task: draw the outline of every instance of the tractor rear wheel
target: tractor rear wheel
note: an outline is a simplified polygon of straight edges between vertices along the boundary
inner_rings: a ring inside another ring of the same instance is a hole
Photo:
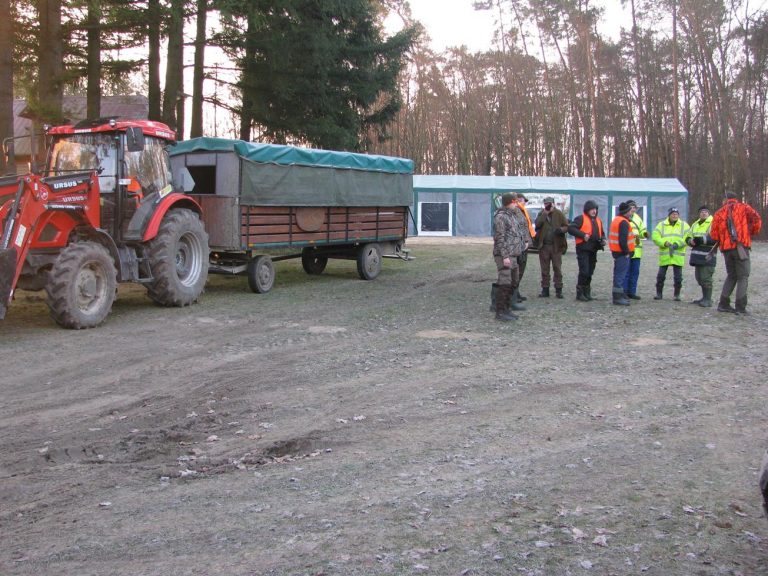
[[[196,302],[204,289],[208,274],[209,253],[208,236],[198,215],[191,210],[182,208],[170,210],[163,219],[156,237],[149,242],[147,251],[153,277],[153,281],[147,285],[148,296],[155,302],[164,306],[186,306]]]
[[[95,327],[103,322],[109,313],[115,298],[117,282],[115,264],[107,248],[98,243],[86,241],[71,244],[62,250],[53,265],[46,284],[47,302],[51,315],[58,324],[66,328],[79,329]]]

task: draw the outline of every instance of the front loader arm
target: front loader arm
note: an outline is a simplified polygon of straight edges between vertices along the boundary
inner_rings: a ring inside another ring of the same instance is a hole
[[[26,175],[19,178],[16,192],[12,200],[0,207],[0,220],[3,224],[2,236],[0,236],[0,319],[4,318],[11,300],[29,250],[35,246],[36,240],[43,247],[60,248],[66,246],[72,231],[79,226],[98,226],[99,214],[98,181],[96,173],[66,182],[50,185],[35,175]],[[56,231],[52,240],[44,243],[37,240],[41,230],[50,224],[50,229]]]

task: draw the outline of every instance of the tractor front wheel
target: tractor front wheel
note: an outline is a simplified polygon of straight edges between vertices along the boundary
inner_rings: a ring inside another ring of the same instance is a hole
[[[109,313],[115,298],[117,282],[115,264],[108,250],[98,243],[86,241],[71,244],[62,250],[53,265],[46,284],[47,302],[52,317],[60,325],[66,328],[79,329],[95,327],[103,322]]]
[[[148,252],[153,281],[147,285],[148,296],[155,302],[164,306],[187,306],[196,301],[204,289],[208,274],[209,253],[208,236],[198,215],[189,209],[173,209],[168,212],[161,223],[157,236],[148,243]]]

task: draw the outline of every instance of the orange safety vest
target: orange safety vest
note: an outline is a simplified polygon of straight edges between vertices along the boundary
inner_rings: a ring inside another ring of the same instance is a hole
[[[518,202],[518,206],[523,213],[526,219],[529,231],[531,238],[533,238],[536,236],[535,229],[533,225],[529,214],[525,206],[525,202],[520,201],[522,202]]]
[[[591,224],[591,218],[587,214],[583,214],[582,223],[580,229],[583,233],[592,235],[593,230]],[[602,222],[600,218],[596,216],[595,219],[597,225],[598,231],[598,238],[603,238],[603,229]],[[583,243],[586,241],[582,238],[577,236],[575,240],[575,244],[578,245]]]
[[[635,234],[634,229],[629,219],[622,215],[618,215],[611,223],[609,231],[608,244],[611,251],[621,253],[622,249],[619,242],[619,230],[622,220],[628,221],[629,226],[629,231],[627,237],[627,245],[630,253],[634,251],[635,247]]]

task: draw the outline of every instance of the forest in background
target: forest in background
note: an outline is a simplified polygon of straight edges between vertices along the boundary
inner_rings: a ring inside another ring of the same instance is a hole
[[[57,94],[87,93],[91,117],[101,95],[136,91],[136,77],[149,100],[150,116],[175,126],[191,126],[185,137],[203,134],[207,111],[214,105],[239,119],[235,138],[364,151],[413,158],[418,174],[480,174],[547,176],[677,177],[689,189],[691,210],[703,203],[718,206],[724,189],[734,190],[765,214],[768,174],[766,83],[768,79],[768,16],[763,2],[752,0],[621,0],[631,15],[631,24],[619,32],[609,29],[595,0],[483,0],[473,2],[476,9],[491,11],[497,24],[491,49],[478,53],[459,46],[439,53],[432,50],[404,0],[149,0],[133,2],[100,0],[15,2],[0,0],[0,12],[15,16],[0,22],[0,135],[6,134],[8,91],[29,101],[42,121],[55,121]],[[220,79],[221,62],[209,62],[212,46],[227,55],[234,81]],[[388,34],[382,23],[393,12],[405,23],[400,33]],[[184,86],[184,52],[194,59],[192,85]],[[160,58],[170,63],[161,79]],[[218,23],[215,35],[210,33],[211,16]],[[125,60],[129,47],[137,57]],[[39,83],[38,77],[59,81]]]

